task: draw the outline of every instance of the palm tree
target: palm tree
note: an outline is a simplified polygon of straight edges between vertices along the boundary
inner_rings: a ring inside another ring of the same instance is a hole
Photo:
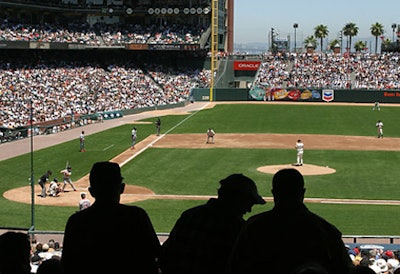
[[[315,49],[317,46],[317,41],[315,37],[313,36],[307,36],[305,40],[304,41],[305,47],[308,48],[306,47],[311,47]]]
[[[390,51],[389,52],[395,51],[395,45],[397,44],[388,38],[385,38],[382,42],[382,47],[381,51],[383,52],[387,51],[386,52]]]
[[[323,50],[323,39],[328,35],[329,31],[327,27],[327,26],[321,24],[315,27],[314,30],[315,37],[320,39],[321,53]]]
[[[329,42],[329,47],[333,52],[336,47],[340,48],[341,47],[340,42],[338,39],[335,39]]]
[[[380,36],[384,33],[384,29],[383,25],[377,22],[374,24],[372,24],[370,28],[371,32],[372,35],[375,36],[375,55],[377,52],[378,36]]]
[[[352,37],[356,36],[358,34],[358,30],[359,30],[355,23],[348,23],[344,26],[343,30],[343,34],[348,37],[349,45],[348,44],[348,49],[350,52],[352,41]]]
[[[355,50],[358,52],[360,52],[366,48],[366,43],[362,41],[357,41],[354,46]]]

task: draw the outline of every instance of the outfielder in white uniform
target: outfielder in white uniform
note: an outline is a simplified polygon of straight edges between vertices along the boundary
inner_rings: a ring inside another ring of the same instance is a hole
[[[380,111],[380,106],[379,102],[375,102],[374,105],[373,109],[371,110],[376,110]]]
[[[132,141],[131,145],[131,149],[132,149],[136,148],[134,147],[136,143],[137,137],[137,129],[138,128],[134,127],[131,132],[131,137]]]
[[[302,166],[303,164],[304,145],[301,141],[300,139],[298,140],[297,141],[295,147],[297,151],[297,161],[296,166]]]

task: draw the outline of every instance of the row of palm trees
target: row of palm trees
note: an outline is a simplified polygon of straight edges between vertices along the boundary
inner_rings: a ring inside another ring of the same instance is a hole
[[[327,25],[317,25],[314,29],[314,35],[307,37],[304,42],[306,46],[311,44],[315,49],[317,45],[317,39],[320,39],[321,52],[323,48],[323,39],[328,36],[329,32]],[[347,37],[348,41],[348,47],[350,50],[352,43],[352,37],[357,36],[359,29],[355,23],[348,23],[342,28],[341,34]],[[375,22],[377,23],[372,24],[370,28],[371,33],[375,38],[375,53],[377,53],[378,37],[382,36],[384,32],[384,27],[381,23]],[[357,41],[354,46],[357,51],[360,51],[366,47],[365,42],[361,41]],[[337,38],[329,43],[332,48],[341,43]],[[389,41],[383,41],[386,42],[392,42],[388,39],[385,39]]]

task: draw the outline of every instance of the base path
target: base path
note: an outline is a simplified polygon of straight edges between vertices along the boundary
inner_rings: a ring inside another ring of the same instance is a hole
[[[199,149],[222,148],[270,148],[291,149],[295,152],[294,145],[296,140],[300,138],[303,142],[307,144],[307,149],[375,150],[400,150],[400,138],[388,138],[380,139],[372,137],[340,136],[323,135],[261,134],[216,134],[214,144],[206,144],[206,134],[169,134],[160,136],[152,135],[135,145],[135,150],[128,149],[111,160],[123,165],[151,146],[155,148],[192,148]],[[52,197],[42,198],[38,196],[40,193],[40,187],[35,184],[35,204],[58,206],[77,206],[79,199],[79,194],[83,191],[87,192],[89,184],[88,174],[74,183],[78,190],[61,193],[59,197]],[[187,195],[183,196],[173,195],[158,195],[151,190],[143,187],[127,185],[124,193],[121,197],[121,203],[128,203],[148,199],[192,199],[207,200],[212,196],[205,196]],[[330,174],[336,171],[329,167],[306,164],[302,166],[295,166],[291,163],[284,163],[286,164],[255,167],[258,171],[273,174],[280,169],[290,167],[298,169],[304,175],[317,175]],[[3,195],[8,199],[24,203],[31,203],[31,186],[27,186],[6,191]],[[312,198],[304,200],[307,202],[328,203],[379,204],[400,204],[400,201],[384,201],[329,199]],[[264,197],[265,200],[272,201],[272,197]],[[359,144],[363,144],[361,148]]]

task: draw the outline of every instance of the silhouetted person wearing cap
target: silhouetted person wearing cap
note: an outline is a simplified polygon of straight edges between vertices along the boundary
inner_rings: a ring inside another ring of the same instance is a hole
[[[65,229],[62,255],[61,259],[65,274],[80,273],[102,273],[106,270],[115,273],[136,273],[141,274],[158,273],[158,266],[156,261],[160,250],[160,244],[149,217],[143,209],[136,206],[124,205],[120,203],[120,197],[124,190],[125,185],[122,178],[119,165],[111,162],[98,162],[93,165],[89,175],[90,184],[89,191],[95,200],[93,205],[70,216]]]
[[[330,274],[343,274],[350,273],[353,265],[343,242],[341,233],[336,227],[317,215],[309,211],[303,202],[305,192],[303,176],[295,169],[282,169],[275,174],[272,181],[272,192],[275,204],[273,209],[250,217],[244,226],[239,236],[229,263],[230,273],[238,274],[267,273],[296,273],[301,266],[315,264],[324,269]]]
[[[163,274],[192,274],[197,273],[205,274],[222,273],[226,268],[227,261],[235,240],[244,222],[243,215],[251,211],[253,204],[265,204],[265,202],[258,193],[255,183],[249,178],[241,174],[233,174],[220,181],[221,186],[218,190],[218,198],[212,198],[205,204],[186,210],[177,221],[168,238],[162,246],[162,250],[160,258],[160,265]]]

